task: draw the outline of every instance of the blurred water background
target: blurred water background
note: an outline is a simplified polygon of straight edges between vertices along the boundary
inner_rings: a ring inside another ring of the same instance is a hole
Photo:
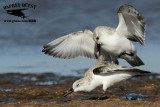
[[[77,71],[83,72],[83,70],[92,66],[96,63],[96,60],[79,57],[78,58],[66,60],[67,59],[60,59],[45,55],[41,52],[43,45],[52,40],[66,34],[84,29],[94,30],[95,27],[104,25],[109,26],[116,27],[118,23],[118,18],[117,11],[119,7],[123,4],[128,4],[132,5],[140,11],[146,19],[147,26],[146,29],[146,47],[142,46],[138,43],[135,43],[137,47],[139,57],[144,61],[145,65],[140,67],[141,68],[153,72],[160,73],[160,38],[159,34],[160,30],[160,0],[13,0],[1,0],[0,3],[0,58],[0,73],[12,72],[29,73],[33,73],[52,72],[57,73],[63,75],[77,75]],[[4,22],[4,19],[22,19],[22,18],[14,16],[7,14],[3,7],[5,4],[20,3],[18,2],[36,4],[36,9],[32,11],[28,11],[29,17],[36,19],[36,23],[19,22],[11,23]],[[128,65],[125,61],[121,60],[120,64]]]

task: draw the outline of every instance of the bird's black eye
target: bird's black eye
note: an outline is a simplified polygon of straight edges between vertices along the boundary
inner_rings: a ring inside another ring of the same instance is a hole
[[[128,11],[130,14],[130,9]]]
[[[97,40],[99,40],[99,37],[96,37]]]
[[[80,84],[77,84],[77,88],[79,85]]]

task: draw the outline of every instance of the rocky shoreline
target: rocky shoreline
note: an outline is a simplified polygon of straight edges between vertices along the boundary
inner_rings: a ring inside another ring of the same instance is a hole
[[[45,106],[50,107],[105,107],[156,107],[160,107],[160,75],[156,74],[154,74],[150,76],[133,78],[129,80],[121,82],[117,85],[115,85],[109,88],[106,95],[103,99],[97,100],[97,97],[102,94],[103,90],[99,87],[93,91],[88,93],[82,92],[74,93],[66,97],[62,97],[62,94],[73,85],[71,84],[80,77],[64,76],[59,76],[52,73],[36,74],[26,74],[12,73],[8,73],[6,74],[0,74],[0,106],[3,107],[37,107]],[[124,89],[128,94],[131,93],[142,94],[147,96],[149,96],[145,98],[140,100],[129,100],[125,98],[125,93],[117,87],[119,87],[119,86],[124,88]]]

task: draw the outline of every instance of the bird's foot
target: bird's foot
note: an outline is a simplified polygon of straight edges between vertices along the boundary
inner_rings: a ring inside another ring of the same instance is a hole
[[[110,98],[106,96],[106,92],[104,92],[96,99],[99,100],[104,100]]]

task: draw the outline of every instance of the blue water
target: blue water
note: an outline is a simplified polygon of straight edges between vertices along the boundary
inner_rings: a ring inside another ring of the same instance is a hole
[[[68,75],[72,74],[76,75],[75,70],[82,70],[93,66],[97,61],[80,57],[73,59],[67,60],[55,58],[45,55],[41,51],[43,45],[52,40],[59,37],[69,33],[87,28],[88,29],[94,30],[95,27],[102,25],[104,25],[116,27],[118,22],[118,17],[116,13],[120,5],[125,4],[130,4],[137,8],[143,15],[146,19],[147,24],[146,31],[146,42],[147,46],[144,47],[136,43],[138,54],[143,61],[144,61],[145,65],[140,67],[146,70],[149,70],[153,72],[160,72],[159,68],[160,64],[160,38],[159,34],[160,30],[159,28],[160,24],[159,22],[160,16],[160,1],[158,0],[151,1],[141,0],[142,1],[136,0],[133,1],[129,0],[114,0],[110,1],[104,0],[94,0],[90,1],[84,0],[48,0],[16,0],[11,2],[10,0],[6,0],[4,1],[0,1],[0,37],[0,73],[9,72],[33,73],[50,72],[55,72],[59,74]],[[17,2],[25,2],[38,5],[35,10],[28,11],[29,18],[34,18],[38,21],[35,23],[7,23],[2,21],[5,19],[22,19],[15,16],[8,15],[2,7],[5,5]],[[121,64],[128,65],[125,61],[121,61]]]

